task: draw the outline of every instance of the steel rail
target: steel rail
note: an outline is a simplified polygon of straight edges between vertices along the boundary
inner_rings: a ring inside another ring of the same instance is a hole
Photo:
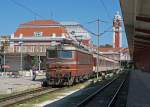
[[[119,87],[115,93],[113,97],[110,101],[107,107],[112,107],[115,103],[118,95],[126,80],[127,79],[124,79],[119,86]]]
[[[119,86],[113,97],[110,101],[107,107],[113,107],[113,105],[114,105],[116,101],[120,91],[121,91],[121,89],[124,85],[127,80],[129,80],[127,78],[129,75],[129,71],[128,73],[124,79]]]
[[[111,84],[118,79],[118,77],[114,79],[108,83],[98,90],[89,96],[85,99],[75,106],[76,107],[84,107],[82,106],[86,105],[86,103],[92,99],[99,93],[102,91]]]
[[[34,92],[35,91],[39,91],[44,89],[40,87],[41,88],[36,88],[32,90],[28,90],[17,93],[15,93],[12,95],[8,95],[4,97],[0,98],[0,103],[6,100],[8,100],[16,97],[21,96],[25,94]]]
[[[43,95],[47,93],[53,92],[58,90],[61,88],[40,88],[42,89],[37,90],[39,89],[28,92],[26,92],[15,95],[14,94],[14,98],[13,95],[9,97],[10,96],[2,98],[0,100],[0,107],[9,107],[10,106],[18,103],[19,104],[21,102],[23,102],[36,97]]]
[[[99,89],[95,92],[89,96],[87,97],[74,107],[85,107],[83,106],[87,105],[88,101],[89,103],[90,101],[91,100],[97,95],[109,86],[113,83],[118,79],[120,78],[118,77],[114,79],[105,85],[101,88]],[[112,104],[119,91],[123,85],[126,79],[125,80],[126,77],[123,78],[125,79],[121,82],[121,86],[120,84],[118,89],[117,87],[117,91],[111,100],[108,105],[108,107],[112,106],[111,105],[111,102]],[[111,106],[109,106],[109,105],[110,105]]]

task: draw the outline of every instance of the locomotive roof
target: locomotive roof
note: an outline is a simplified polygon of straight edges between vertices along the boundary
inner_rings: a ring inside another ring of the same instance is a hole
[[[52,49],[56,50],[54,49],[61,50],[76,50],[86,53],[91,54],[92,52],[88,49],[81,45],[78,44],[68,43],[61,44],[63,43],[53,46],[48,47],[49,50],[54,50]]]
[[[112,58],[110,58],[104,55],[100,54],[99,53],[99,58],[103,60],[105,60],[116,63],[119,63],[119,61]],[[94,53],[93,56],[96,57],[97,57],[97,53]]]

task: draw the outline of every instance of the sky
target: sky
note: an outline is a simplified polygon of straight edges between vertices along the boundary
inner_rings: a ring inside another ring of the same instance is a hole
[[[19,24],[33,20],[37,19],[50,19],[58,21],[75,21],[80,23],[86,28],[91,31],[95,33],[97,33],[97,26],[96,22],[94,22],[93,21],[97,20],[98,18],[103,21],[106,21],[104,22],[100,22],[100,33],[107,31],[109,31],[102,35],[101,35],[100,39],[100,43],[101,45],[108,44],[112,44],[112,33],[113,35],[112,28],[113,18],[116,12],[119,11],[121,15],[121,12],[119,2],[119,0],[0,0],[0,35],[9,35],[13,33],[19,25]],[[123,44],[122,42],[123,47],[127,47],[127,44],[125,32],[123,32],[122,36],[123,40]],[[90,36],[92,36],[92,40],[94,44],[97,44],[97,37],[93,35]],[[88,23],[92,21],[93,23]]]

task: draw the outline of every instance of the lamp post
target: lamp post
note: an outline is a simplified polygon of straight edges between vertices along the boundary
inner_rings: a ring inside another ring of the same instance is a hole
[[[4,66],[3,64],[4,72],[5,76],[6,74],[5,63],[6,62],[5,57],[5,48],[4,50]]]
[[[97,80],[99,76],[98,74],[99,72],[99,65],[100,67],[99,62],[99,53],[100,55],[99,50],[99,38],[100,40],[99,27],[100,21],[98,17],[97,24],[97,41],[98,39],[97,43],[98,47],[97,45]]]
[[[96,63],[97,61],[96,67],[97,65],[97,70],[96,68],[97,71],[96,72],[97,80],[99,76],[98,74],[99,72],[99,55],[100,57],[99,53],[100,55],[99,50],[99,44],[100,34],[99,25],[100,27],[100,22],[106,22],[104,21],[103,21],[98,18],[99,19],[89,22],[90,23],[97,22],[97,34],[96,34],[92,32],[89,33],[91,33],[96,36],[97,36],[97,59]]]
[[[121,56],[122,50],[125,48],[121,48],[119,51],[119,56],[120,64],[119,62],[120,69],[120,71],[122,67],[121,64]]]
[[[5,51],[6,45],[6,41],[4,41],[6,40],[2,41],[2,45],[3,57],[3,65],[4,75],[6,75],[6,71],[5,67],[6,63],[6,58]]]
[[[22,58],[23,60],[22,55],[22,42],[21,44],[21,58],[20,69],[22,72]]]
[[[22,51],[23,39],[23,35],[21,33],[20,36],[19,42],[20,48],[20,71],[24,70],[23,69],[23,58]]]
[[[121,72],[121,53],[122,49],[120,49],[119,54],[120,64],[119,62],[120,70]]]
[[[41,64],[40,51],[40,45],[39,48],[39,58],[38,56],[39,65],[38,67],[40,68],[38,68],[40,72],[41,68]]]

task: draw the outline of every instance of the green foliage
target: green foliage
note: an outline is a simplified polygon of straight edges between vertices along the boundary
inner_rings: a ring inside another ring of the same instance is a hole
[[[32,63],[32,67],[33,65],[38,66],[38,56],[33,56]]]
[[[100,45],[101,48],[110,48],[114,47],[110,44],[106,44],[104,45]]]

